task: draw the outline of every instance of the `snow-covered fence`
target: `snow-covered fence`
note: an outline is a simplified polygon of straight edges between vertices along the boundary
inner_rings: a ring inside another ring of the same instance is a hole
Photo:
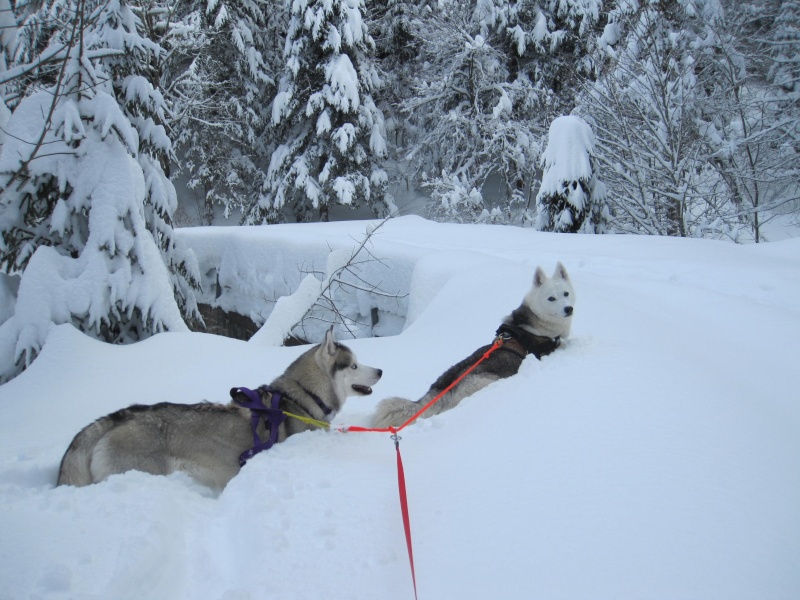
[[[375,224],[367,221],[357,235],[352,224],[313,226],[274,225],[259,227],[204,227],[180,229],[175,233],[196,255],[202,280],[202,292],[197,299],[199,303],[248,317],[260,327],[272,317],[269,335],[260,333],[253,339],[274,345],[284,331],[304,340],[317,341],[336,317],[319,302],[308,315],[298,308],[312,306],[326,283],[335,275],[343,284],[333,284],[326,294],[335,302],[339,320],[337,328],[341,338],[395,335],[403,329],[408,307],[408,294],[414,263],[407,252],[393,251],[391,244],[381,244],[379,239],[371,238],[352,263],[352,270],[336,272],[360,246]],[[297,326],[289,321],[304,314],[306,318]],[[279,299],[282,306],[280,311],[274,312]],[[319,286],[314,284],[308,277],[318,279]],[[343,316],[347,324],[340,323]]]

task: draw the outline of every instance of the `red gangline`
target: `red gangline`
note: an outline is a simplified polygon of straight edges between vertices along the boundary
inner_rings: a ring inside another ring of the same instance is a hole
[[[466,370],[455,380],[426,404],[416,413],[400,426],[396,428],[370,428],[358,426],[348,426],[339,428],[338,431],[343,432],[374,432],[395,433],[400,431],[412,423],[461,381],[482,362],[486,359],[503,344],[502,338],[498,338],[487,352],[475,363]]]
[[[454,381],[398,428],[391,427],[387,428],[370,428],[355,426],[339,428],[339,432],[378,432],[391,433],[396,448],[398,483],[402,516],[414,591],[415,600],[418,600],[409,513],[404,472],[399,446],[400,437],[396,433],[412,423],[468,375],[473,370],[503,344],[503,339],[498,337],[492,346],[479,360],[466,370]]]

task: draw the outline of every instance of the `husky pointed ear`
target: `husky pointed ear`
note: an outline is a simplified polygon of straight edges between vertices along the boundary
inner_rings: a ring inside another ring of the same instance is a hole
[[[326,333],[325,338],[322,344],[322,348],[330,355],[333,356],[337,351],[333,334],[334,326],[331,326]]]
[[[557,263],[555,271],[553,277],[558,277],[565,280],[569,280],[569,276],[563,264],[559,261]]]
[[[543,269],[539,266],[536,270],[534,275],[533,282],[533,287],[540,287],[547,280],[547,276]]]

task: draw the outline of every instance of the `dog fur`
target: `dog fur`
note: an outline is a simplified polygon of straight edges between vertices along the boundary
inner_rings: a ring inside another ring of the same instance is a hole
[[[525,296],[520,306],[504,319],[498,333],[507,338],[505,343],[427,410],[421,417],[428,417],[439,414],[454,407],[464,398],[473,394],[493,382],[516,374],[525,357],[532,353],[539,359],[555,350],[570,331],[575,300],[574,289],[564,266],[559,261],[552,277],[547,277],[541,266],[536,269],[531,288]],[[447,370],[431,386],[425,395],[416,401],[395,397],[385,399],[378,404],[372,419],[372,428],[400,427],[425,405],[447,388],[463,373],[480,359],[490,349],[491,344],[479,348],[471,355]]]
[[[213,488],[221,489],[240,471],[239,456],[253,446],[251,411],[232,402],[225,404],[204,403],[194,404],[163,403],[152,405],[134,405],[98,419],[76,435],[61,461],[57,485],[82,486],[102,481],[111,475],[132,470],[164,475],[180,470],[186,472],[199,482]],[[282,393],[279,408],[288,412],[330,422],[341,409],[348,395],[369,395],[382,374],[381,370],[360,364],[351,349],[333,341],[332,330],[327,332],[324,342],[306,351],[268,386]],[[278,442],[294,434],[315,427],[296,419],[288,418],[279,425]],[[258,392],[265,406],[269,406],[271,394],[259,387]],[[269,438],[269,430],[261,420],[258,431],[260,439]]]

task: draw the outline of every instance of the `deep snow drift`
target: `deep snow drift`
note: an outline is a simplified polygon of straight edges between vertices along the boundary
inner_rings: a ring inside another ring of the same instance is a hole
[[[557,235],[499,226],[441,225],[410,217],[391,221],[375,236],[373,252],[412,265],[397,271],[398,288],[408,293],[404,329],[398,336],[347,341],[363,362],[385,369],[373,397],[350,400],[336,423],[364,425],[376,401],[388,395],[421,396],[439,372],[491,339],[499,320],[519,304],[538,263],[550,273],[557,260],[564,262],[578,291],[572,336],[565,348],[539,361],[529,357],[517,376],[489,386],[451,411],[404,429],[401,447],[406,470],[420,599],[736,599],[800,597],[800,376],[796,352],[800,329],[800,239],[750,247],[707,241],[637,237]],[[132,346],[112,348],[62,325],[52,330],[43,352],[30,369],[0,389],[0,598],[151,599],[409,599],[413,597],[398,502],[393,444],[385,434],[315,432],[298,435],[252,460],[218,497],[182,476],[156,477],[132,472],[83,489],[53,488],[59,460],[76,431],[99,416],[135,402],[225,400],[230,386],[267,383],[304,349],[274,347],[194,333],[166,333]],[[289,234],[338,247],[363,233],[364,222],[241,229],[253,248]],[[393,283],[391,267],[382,284]]]

